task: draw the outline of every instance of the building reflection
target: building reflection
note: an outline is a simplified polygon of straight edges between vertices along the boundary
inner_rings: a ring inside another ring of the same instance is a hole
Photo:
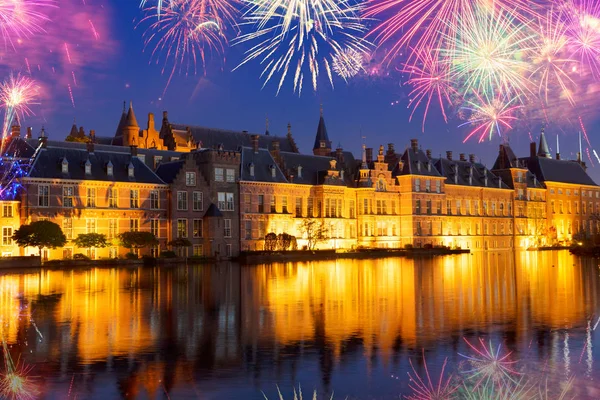
[[[579,329],[587,335],[591,355],[590,317],[600,309],[598,267],[581,262],[566,253],[486,253],[426,259],[344,260],[333,262],[292,263],[245,267],[231,265],[166,268],[95,269],[71,271],[40,270],[26,274],[0,274],[0,301],[1,335],[11,346],[14,358],[21,355],[45,378],[47,390],[60,394],[75,373],[89,377],[104,373],[114,377],[114,389],[123,397],[150,396],[182,390],[197,391],[196,383],[211,379],[236,379],[248,375],[256,382],[297,374],[303,359],[317,359],[320,376],[326,385],[338,366],[361,357],[369,364],[397,362],[399,354],[408,354],[424,347],[454,354],[461,337],[500,331],[509,345],[536,340],[539,357],[563,357],[569,338],[555,337],[559,329]],[[83,390],[97,390],[93,381]],[[591,356],[585,359],[591,371]]]

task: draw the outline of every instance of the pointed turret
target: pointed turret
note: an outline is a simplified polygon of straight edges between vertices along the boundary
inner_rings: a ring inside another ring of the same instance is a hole
[[[74,118],[72,127],[71,128],[70,132],[68,136],[72,137],[73,138],[77,137],[78,133],[78,129],[77,127],[75,118]]]
[[[123,109],[121,117],[119,121],[115,136],[122,136],[123,130],[125,126],[127,118],[126,102],[124,100],[123,105]]]
[[[139,128],[134,112],[132,104],[132,102],[130,102],[130,104],[126,119],[126,126],[129,127],[134,127]]]
[[[545,128],[542,128],[540,136],[540,141],[539,148],[537,154],[538,157],[551,158],[551,154],[550,153],[548,144],[545,136],[544,129]]]
[[[328,156],[331,154],[331,142],[329,139],[324,119],[323,112],[323,108],[321,104],[320,114],[320,118],[313,149],[313,155]]]

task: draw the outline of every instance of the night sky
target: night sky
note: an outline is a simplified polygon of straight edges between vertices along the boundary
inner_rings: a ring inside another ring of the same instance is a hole
[[[271,134],[285,135],[288,122],[292,124],[292,132],[302,152],[311,152],[319,117],[319,107],[322,102],[328,131],[335,148],[338,144],[359,156],[362,136],[366,137],[367,147],[377,148],[380,144],[395,143],[399,151],[407,146],[411,138],[418,138],[423,149],[431,148],[435,156],[452,149],[457,158],[459,153],[475,153],[487,166],[492,167],[500,142],[498,136],[479,145],[476,140],[461,144],[468,130],[457,127],[461,122],[451,119],[447,125],[436,108],[431,111],[425,133],[421,132],[421,114],[417,112],[413,121],[409,123],[408,88],[402,85],[403,77],[391,67],[377,76],[361,76],[347,83],[334,77],[335,89],[322,80],[316,94],[308,84],[301,95],[295,94],[288,83],[276,97],[276,83],[270,83],[264,88],[259,76],[262,69],[255,63],[232,72],[243,57],[244,45],[227,48],[224,65],[218,56],[209,61],[205,72],[199,65],[197,74],[176,74],[163,97],[168,75],[161,72],[162,64],[151,63],[151,48],[144,49],[143,33],[149,23],[139,23],[144,15],[137,0],[85,0],[63,0],[72,3],[73,12],[60,14],[61,24],[82,29],[69,37],[71,56],[79,58],[76,72],[78,86],[72,86],[74,106],[71,101],[66,81],[46,74],[41,79],[45,92],[41,104],[30,107],[34,113],[21,125],[32,125],[37,134],[43,124],[51,139],[62,140],[68,133],[75,117],[78,126],[83,126],[87,132],[94,128],[98,136],[113,136],[125,101],[132,101],[140,126],[145,127],[148,112],[154,112],[159,121],[162,111],[168,111],[171,122],[261,133],[265,131],[265,117],[269,117]],[[577,148],[577,127],[566,124],[559,128],[547,127],[548,140],[554,153],[557,131],[561,133],[561,156],[574,159]],[[510,134],[510,143],[518,156],[528,155],[530,138],[527,130],[521,129]],[[588,116],[586,123],[592,143],[595,136],[593,116]],[[78,39],[92,35],[91,23],[97,32],[99,40]],[[600,167],[589,169],[596,181],[600,181]],[[531,126],[531,134],[537,140],[540,124]],[[3,71],[17,70],[15,63]],[[28,57],[27,50],[18,50],[23,57]],[[37,58],[44,68],[44,55]]]

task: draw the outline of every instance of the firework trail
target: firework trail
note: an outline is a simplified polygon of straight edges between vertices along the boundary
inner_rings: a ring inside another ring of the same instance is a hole
[[[31,400],[36,399],[39,392],[35,384],[29,376],[32,368],[19,363],[14,362],[10,354],[6,341],[2,337],[2,346],[4,362],[4,372],[0,374],[0,397],[5,399],[18,400]]]
[[[464,340],[473,353],[472,355],[466,355],[459,353],[459,355],[467,359],[472,369],[463,372],[469,375],[469,380],[477,380],[475,388],[482,384],[487,385],[491,383],[495,384],[507,382],[516,383],[515,376],[522,375],[514,369],[516,361],[511,359],[512,352],[502,353],[502,346],[499,344],[495,350],[491,340],[487,345],[481,337],[478,344],[472,344],[468,339],[464,338]]]
[[[293,91],[301,94],[304,85],[305,75],[309,76],[313,90],[317,91],[318,79],[323,71],[326,75],[329,82],[333,87],[333,64],[347,53],[366,53],[371,45],[360,37],[367,30],[359,15],[360,7],[352,4],[347,0],[293,0],[289,1],[253,0],[243,0],[249,9],[244,15],[243,25],[253,29],[237,38],[236,44],[248,43],[252,45],[243,60],[236,69],[254,60],[264,66],[261,76],[264,81],[263,87],[277,76],[278,82],[277,95],[289,75],[293,81]]]
[[[302,390],[300,385],[299,384],[298,390],[297,392],[295,386],[293,389],[293,399],[296,400],[302,400],[304,399]],[[284,398],[280,390],[279,386],[277,386],[277,391],[279,400],[283,400]],[[315,389],[312,396],[312,400],[316,400],[317,398],[317,392]],[[263,395],[265,399],[265,400],[269,400],[265,393],[263,391]],[[330,398],[330,400],[333,400],[333,393]]]
[[[161,57],[164,57],[162,73],[168,72],[169,76],[163,95],[166,91],[175,73],[196,74],[198,64],[205,68],[207,60],[207,56],[213,53],[222,55],[228,42],[225,31],[229,28],[234,29],[237,12],[235,0],[171,0],[168,4],[160,5],[162,9],[159,19],[154,21],[158,6],[146,8],[147,15],[140,23],[153,21],[144,33],[145,47],[152,47],[152,58],[159,62]]]
[[[4,146],[10,131],[11,126],[14,120],[20,116],[22,118],[33,113],[32,112],[29,105],[37,104],[36,101],[39,91],[39,87],[36,82],[28,77],[19,74],[15,75],[11,74],[0,86],[0,106],[4,109],[5,113],[3,125],[2,138],[2,148],[0,152],[4,155]]]
[[[40,33],[44,32],[43,26],[50,21],[48,13],[50,9],[56,7],[56,2],[53,0],[5,0],[0,2],[0,35],[4,43],[5,49],[12,46],[12,49],[23,40]]]

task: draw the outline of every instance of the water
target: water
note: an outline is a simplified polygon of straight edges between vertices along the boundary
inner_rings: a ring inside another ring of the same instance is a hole
[[[600,398],[600,326],[593,330],[600,316],[600,270],[595,260],[579,260],[564,252],[487,253],[422,259],[351,260],[267,265],[247,267],[231,264],[161,268],[105,268],[0,272],[0,315],[3,335],[13,359],[27,367],[41,399],[109,399],[113,398],[174,399],[263,399],[262,390],[271,400],[276,397],[277,384],[288,399],[294,386],[302,385],[305,396],[316,388],[323,399],[335,392],[334,399],[395,399],[412,393],[407,373],[412,372],[409,359],[420,376],[426,377],[423,353],[435,386],[445,359],[454,383],[473,367],[462,355],[474,354],[467,341],[479,349],[478,337],[504,354],[510,352],[511,368],[524,374],[517,379],[549,383],[550,399],[573,376],[572,398]]]

